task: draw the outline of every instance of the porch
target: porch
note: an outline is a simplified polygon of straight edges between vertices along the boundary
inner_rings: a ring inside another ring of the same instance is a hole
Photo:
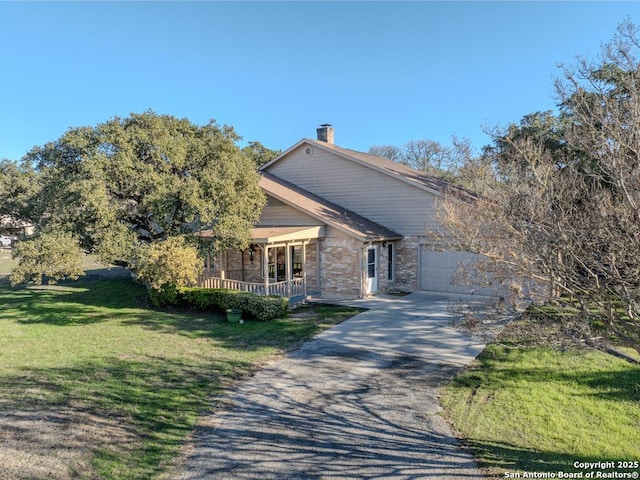
[[[206,256],[204,270],[198,281],[198,286],[209,288],[222,288],[250,292],[260,295],[276,295],[287,297],[294,302],[304,301],[310,293],[315,293],[318,285],[318,240],[325,235],[325,226],[289,226],[287,227],[255,227],[252,232],[252,240],[249,248],[245,250],[226,250],[214,257],[209,254]],[[206,240],[206,232],[202,232],[200,236]]]
[[[198,286],[207,288],[228,289],[254,293],[260,295],[276,295],[291,298],[302,297],[306,298],[307,294],[306,285],[303,278],[299,278],[266,284],[260,283],[214,277],[201,276],[198,282]]]

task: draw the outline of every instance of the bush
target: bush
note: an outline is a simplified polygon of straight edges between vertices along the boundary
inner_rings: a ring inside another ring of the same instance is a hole
[[[192,287],[186,287],[177,289],[178,296],[182,302],[199,310],[238,309],[249,314],[259,320],[266,321],[281,317],[287,313],[288,309],[288,299],[277,296],[260,296],[253,293],[233,290]]]
[[[171,290],[173,285],[179,287],[194,284],[197,280],[202,268],[202,263],[196,248],[188,243],[183,237],[170,237],[163,241],[151,244],[138,250],[138,264],[135,270],[138,279],[148,285],[151,290]]]
[[[12,256],[19,259],[18,265],[11,273],[11,281],[12,285],[31,282],[42,284],[45,279],[50,283],[65,279],[75,280],[85,273],[82,264],[82,251],[76,237],[69,233],[53,230],[46,232],[41,232],[26,240],[17,243],[13,249]]]
[[[151,303],[155,306],[176,306],[180,304],[182,299],[180,294],[175,286],[171,285],[164,285],[158,288],[149,288],[149,294],[151,299]]]

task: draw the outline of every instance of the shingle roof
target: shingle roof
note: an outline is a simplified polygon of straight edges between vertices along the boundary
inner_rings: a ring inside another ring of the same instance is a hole
[[[293,184],[266,172],[261,172],[260,186],[267,194],[321,221],[363,241],[384,241],[401,239],[402,235],[326,200]]]

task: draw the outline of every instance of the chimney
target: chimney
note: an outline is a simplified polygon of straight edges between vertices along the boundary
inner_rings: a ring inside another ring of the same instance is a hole
[[[334,144],[334,128],[329,124],[322,124],[317,130],[317,137],[318,141],[322,141],[330,144]]]

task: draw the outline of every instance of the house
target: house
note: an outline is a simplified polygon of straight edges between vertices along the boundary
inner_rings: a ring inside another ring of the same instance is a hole
[[[309,295],[352,298],[374,295],[379,292],[424,290],[448,292],[493,294],[492,288],[455,285],[452,281],[459,265],[477,261],[473,254],[459,251],[448,251],[428,232],[442,229],[436,217],[436,203],[448,193],[469,197],[469,193],[450,184],[388,159],[343,148],[334,144],[334,129],[328,124],[317,129],[317,139],[303,139],[262,167],[260,185],[267,197],[267,203],[253,232],[251,246],[245,251],[229,250],[216,257],[208,259],[200,285],[212,287],[240,289],[265,294],[277,294],[301,299]]]

